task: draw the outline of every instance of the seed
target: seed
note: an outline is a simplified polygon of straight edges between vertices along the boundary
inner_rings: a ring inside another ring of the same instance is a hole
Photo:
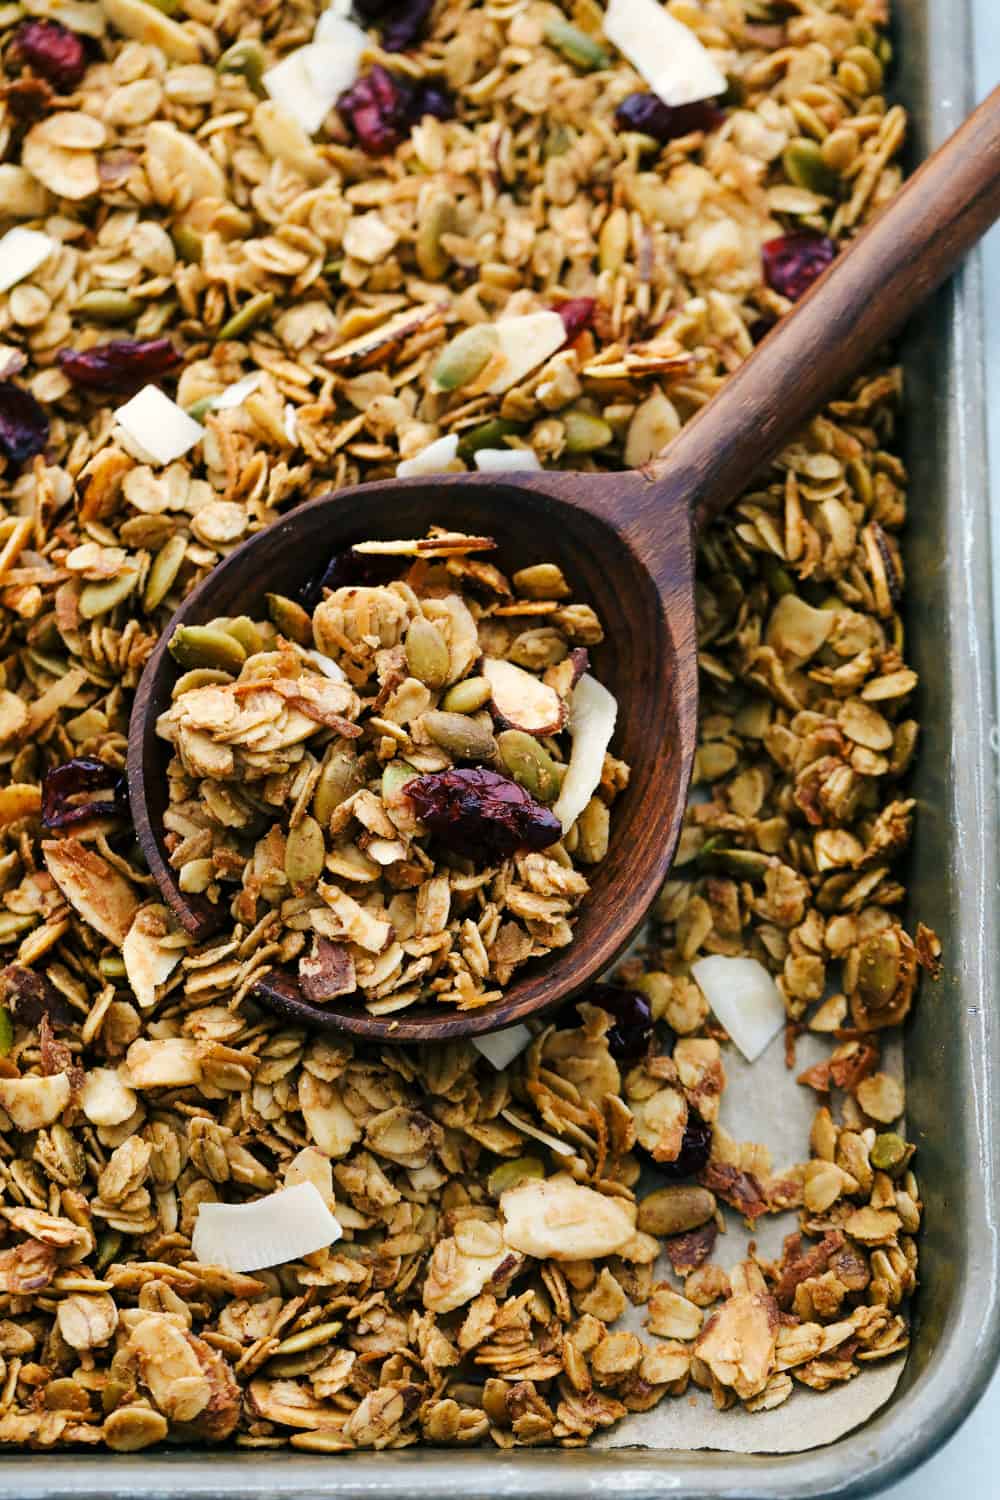
[[[232,682],[232,674],[222,670],[203,668],[188,671],[182,674],[174,684],[171,694],[173,700],[179,698],[183,693],[207,686]]]
[[[715,1212],[716,1204],[713,1194],[700,1186],[679,1185],[664,1187],[653,1191],[639,1202],[637,1226],[641,1231],[661,1237],[687,1232],[707,1222]]]
[[[358,758],[350,751],[340,749],[332,751],[323,767],[314,793],[312,806],[315,817],[323,827],[327,826],[332,815],[338,806],[363,785],[363,778],[359,768]]]
[[[263,644],[259,630],[252,620],[244,615],[233,618],[224,627],[226,633],[234,637],[243,648],[248,657],[260,652],[263,648]]]
[[[460,388],[476,378],[485,367],[500,344],[496,329],[491,324],[480,324],[464,330],[443,350],[434,367],[432,374],[432,384],[438,391],[450,391]]]
[[[398,759],[394,759],[386,765],[382,773],[381,786],[381,794],[383,802],[390,806],[398,799],[398,795],[408,782],[421,774],[406,762]]]
[[[246,652],[238,640],[224,630],[206,626],[182,626],[177,628],[169,643],[169,650],[180,666],[186,670],[198,668],[212,668],[236,674],[246,659]]]
[[[188,263],[201,263],[204,245],[202,235],[188,225],[179,224],[172,227],[170,233],[175,250],[180,259]]]
[[[75,310],[97,321],[111,323],[121,323],[135,318],[143,305],[124,292],[112,289],[98,289],[84,294],[77,302]]]
[[[546,160],[552,159],[564,155],[574,143],[575,136],[565,125],[559,124],[547,132],[543,146],[543,155]]]
[[[255,92],[261,92],[261,81],[266,62],[265,53],[259,42],[253,39],[246,39],[235,43],[223,52],[216,62],[216,72],[221,73],[230,73],[242,75]]]
[[[870,938],[862,947],[859,957],[857,987],[867,1010],[878,1011],[885,1009],[893,999],[899,982],[901,957],[898,936],[891,928]]]
[[[0,1007],[0,1056],[6,1056],[12,1048],[14,1040],[14,1028],[13,1021],[10,1011],[5,1007]]]
[[[343,1324],[339,1320],[315,1325],[299,1332],[282,1341],[273,1351],[275,1355],[288,1355],[306,1351],[328,1342],[341,1331]]]
[[[489,702],[492,695],[492,688],[488,680],[482,677],[469,677],[453,685],[444,696],[441,707],[449,713],[466,714],[475,713]]]
[[[269,292],[263,292],[252,297],[225,322],[216,335],[217,343],[238,339],[258,323],[274,307],[275,295]]]
[[[123,1236],[119,1231],[109,1230],[101,1234],[97,1241],[95,1269],[99,1275],[117,1258],[123,1243]]]
[[[269,593],[265,596],[270,617],[277,630],[284,636],[302,646],[312,646],[312,622],[308,613],[300,604],[282,595]]]
[[[542,1161],[534,1157],[523,1157],[503,1162],[490,1173],[487,1182],[487,1189],[491,1196],[498,1198],[505,1191],[515,1186],[522,1181],[533,1179],[544,1179],[545,1171]]]
[[[556,763],[535,737],[520,730],[506,730],[499,735],[496,742],[501,763],[510,776],[522,786],[538,801],[548,803],[554,801],[559,789],[561,777]]]
[[[143,597],[143,606],[146,611],[151,611],[157,608],[169,592],[175,581],[186,553],[187,545],[186,538],[180,534],[175,534],[169,538],[154,558],[149,571]]]
[[[895,1132],[878,1134],[870,1152],[870,1163],[878,1170],[888,1172],[901,1165],[907,1155],[907,1147],[905,1141]]]
[[[852,63],[862,70],[867,78],[870,91],[874,94],[881,88],[884,76],[883,66],[879,59],[870,48],[862,46],[852,46],[843,53],[843,61]]]
[[[618,272],[624,264],[630,239],[630,230],[629,215],[624,208],[616,208],[607,218],[601,228],[599,236],[599,266],[602,271]]]
[[[78,602],[78,606],[81,616],[86,619],[93,619],[108,613],[129,596],[139,581],[139,568],[124,569],[118,576],[105,582],[87,584],[82,590]]]
[[[450,264],[450,257],[441,245],[442,235],[454,231],[456,213],[454,200],[448,193],[437,193],[431,199],[422,216],[415,243],[415,255],[421,273],[430,280],[437,281],[443,278]]]
[[[423,714],[420,721],[430,739],[441,748],[459,758],[476,762],[493,761],[497,751],[497,742],[489,729],[468,715],[431,710]]]
[[[317,882],[323,871],[325,855],[325,844],[322,826],[313,816],[305,815],[289,831],[287,836],[284,863],[286,875],[296,894],[302,894]]]
[[[804,138],[796,138],[786,147],[782,159],[784,168],[791,181],[797,186],[818,194],[828,196],[833,192],[836,186],[836,177],[824,159],[821,146],[815,141]]]
[[[553,19],[546,28],[546,40],[568,60],[577,66],[586,70],[596,70],[608,67],[610,62],[609,56],[599,43],[578,28],[562,19]]]
[[[830,133],[823,142],[821,148],[824,163],[833,172],[844,172],[853,162],[859,150],[859,139],[856,132],[847,128],[839,128]]]
[[[560,568],[556,565],[549,563],[541,563],[514,572],[512,580],[515,591],[518,595],[532,599],[545,600],[561,599],[570,597],[571,591]]]
[[[610,811],[607,805],[600,797],[593,796],[577,820],[579,838],[576,857],[581,863],[592,864],[600,862],[606,855],[609,843],[610,821]]]
[[[441,688],[448,679],[450,667],[450,653],[444,637],[434,624],[423,616],[416,616],[410,624],[405,641],[405,653],[410,674],[432,689]]]
[[[613,432],[609,424],[602,419],[582,410],[571,410],[563,415],[562,419],[565,430],[565,451],[574,454],[584,454],[596,451],[607,446],[613,439]]]
[[[502,418],[495,418],[467,431],[460,439],[458,447],[458,456],[469,461],[481,448],[497,448],[505,446],[504,440],[508,436],[522,433],[527,430],[526,424]]]
[[[103,976],[110,978],[124,978],[126,973],[124,961],[119,955],[109,954],[101,958],[98,963],[98,967]]]

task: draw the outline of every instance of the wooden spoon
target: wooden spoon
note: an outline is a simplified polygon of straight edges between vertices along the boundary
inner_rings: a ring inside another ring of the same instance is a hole
[[[696,743],[697,685],[693,544],[697,530],[729,503],[817,409],[844,384],[942,281],[1000,213],[1000,94],[998,88],[947,144],[927,162],[656,461],[638,473],[458,475],[374,483],[341,491],[304,505],[234,550],[187,598],[164,632],[138,686],[129,733],[128,774],[132,809],[140,845],[166,901],[185,929],[202,940],[220,923],[218,911],[181,891],[162,842],[168,748],[154,730],[178,673],[166,646],[176,627],[240,613],[263,613],[265,590],[292,595],[320,572],[333,554],[363,540],[422,536],[430,524],[497,538],[497,558],[508,571],[544,560],[561,566],[577,598],[591,602],[605,625],[606,640],[594,653],[594,671],[620,703],[615,749],[633,768],[629,788],[614,806],[610,852],[594,872],[591,892],[578,915],[572,946],[520,971],[500,1002],[465,1013],[429,1003],[378,1019],[350,998],[319,1006],[305,1002],[292,975],[273,972],[253,986],[251,998],[297,1022],[392,1041],[438,1041],[484,1033],[524,1020],[583,989],[614,961],[637,930],[669,869],[680,831]]]

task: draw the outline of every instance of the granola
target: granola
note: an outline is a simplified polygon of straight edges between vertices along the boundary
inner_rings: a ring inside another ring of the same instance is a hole
[[[0,1445],[137,1451],[168,1440],[335,1453],[412,1445],[574,1446],[693,1385],[750,1414],[850,1379],[905,1349],[922,1208],[902,1119],[905,1097],[881,1050],[940,956],[933,934],[903,928],[900,868],[913,812],[903,781],[918,739],[899,613],[906,474],[893,448],[899,372],[876,365],[813,421],[702,542],[698,567],[702,706],[694,801],[646,950],[496,1067],[473,1045],[373,1051],[300,1032],[251,1006],[247,992],[267,968],[300,961],[317,997],[380,961],[383,918],[342,886],[401,833],[368,783],[352,792],[353,863],[332,880],[327,933],[283,923],[288,828],[303,824],[317,787],[261,764],[287,821],[254,863],[280,899],[248,900],[200,947],[176,931],[136,853],[120,791],[131,692],[174,608],[225,554],[295,505],[337,486],[400,473],[518,464],[605,470],[644,463],[706,402],[817,272],[897,188],[905,115],[885,99],[887,0],[668,0],[728,90],[711,101],[660,98],[608,40],[596,0],[462,0],[356,7],[368,30],[310,0],[286,0],[258,14],[224,0],[29,0],[0,14],[0,631],[0,879]],[[778,985],[790,1064],[801,1032],[830,1040],[827,1057],[798,1076],[819,1104],[801,1160],[785,1165],[725,1130],[727,1040],[691,970],[704,956],[755,959]],[[298,641],[295,609],[213,630],[215,660],[177,701],[218,725],[249,655],[277,656],[293,694],[265,719],[354,751],[370,663],[351,681],[351,623],[316,599],[330,634]],[[510,581],[454,538],[421,574],[487,604],[468,640],[544,684],[599,628],[545,563]],[[176,787],[199,811],[172,850],[189,881],[242,887],[248,782],[227,779],[232,745],[180,722]],[[197,1259],[192,1242],[202,1205],[248,1203],[305,1184],[342,1228],[337,1242],[252,1273]],[[544,851],[523,858],[523,898],[489,945],[465,913],[447,939],[467,999],[531,956],[543,904],[573,897],[532,888]],[[564,883],[601,850],[625,771],[613,762],[557,862]],[[796,1214],[779,1256],[725,1254],[725,1224]],[[466,876],[460,907],[476,910],[475,875],[449,868],[447,892],[421,864],[426,922]],[[349,682],[284,663],[333,644]],[[399,584],[387,610],[389,632],[418,615]],[[399,744],[403,721],[383,715],[381,738]]]

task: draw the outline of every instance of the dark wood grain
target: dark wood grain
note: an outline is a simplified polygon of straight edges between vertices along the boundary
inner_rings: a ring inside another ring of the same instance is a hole
[[[178,674],[166,645],[176,626],[239,613],[263,614],[265,590],[293,594],[322,568],[333,554],[361,540],[421,535],[431,523],[497,537],[498,560],[507,572],[543,559],[560,564],[578,598],[592,604],[604,622],[608,638],[594,653],[594,669],[621,706],[613,749],[633,766],[631,784],[615,807],[610,852],[596,869],[569,948],[520,972],[499,1003],[462,1014],[433,1005],[414,1006],[397,1016],[374,1018],[350,998],[315,1007],[302,999],[293,975],[275,974],[257,982],[251,997],[290,1019],[374,1039],[416,1042],[476,1035],[524,1020],[580,992],[612,962],[635,933],[669,868],[680,830],[696,741],[697,679],[693,575],[693,527],[728,504],[806,418],[839,388],[942,280],[1000,212],[1000,95],[998,89],[830,270],[659,459],[638,474],[453,475],[359,486],[310,502],[240,546],[184,601],[149,660],[136,695],[129,735],[129,788],[137,835],[160,891],[184,927],[201,940],[220,923],[216,909],[181,893],[162,844],[168,750],[154,730]]]

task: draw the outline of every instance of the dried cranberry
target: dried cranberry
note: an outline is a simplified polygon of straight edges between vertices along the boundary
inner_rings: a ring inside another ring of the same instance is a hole
[[[565,301],[554,308],[562,319],[566,330],[566,342],[573,342],[583,331],[591,326],[596,306],[596,298],[582,297]]]
[[[115,339],[82,351],[67,349],[59,351],[57,359],[59,365],[74,384],[89,389],[125,393],[133,390],[148,380],[168,373],[182,364],[182,357],[167,337],[147,340]]]
[[[45,411],[30,392],[8,380],[2,380],[0,384],[0,450],[13,464],[20,465],[43,451],[48,440],[49,424]]]
[[[119,769],[95,758],[77,757],[48,771],[44,777],[42,791],[42,825],[49,829],[60,829],[80,823],[99,815],[124,812],[127,808],[125,776]],[[112,797],[77,803],[70,800],[83,794],[111,790]]]
[[[795,302],[805,293],[832,262],[838,253],[836,243],[827,236],[808,233],[798,233],[774,238],[762,246],[764,280],[771,289]]]
[[[36,1027],[46,1017],[50,1024],[65,1027],[73,1023],[73,1014],[65,1000],[46,976],[20,965],[12,964],[0,970],[0,1000],[6,1006],[14,1020],[27,1027]]]
[[[713,1127],[694,1111],[690,1109],[680,1152],[675,1162],[657,1163],[665,1176],[672,1180],[686,1179],[695,1175],[703,1170],[710,1156],[713,1138]]]
[[[583,998],[587,1002],[601,1008],[614,1018],[614,1023],[606,1035],[611,1055],[619,1061],[634,1061],[644,1054],[653,1029],[653,1018],[648,1000],[640,992],[609,984],[598,984],[591,987]]]
[[[627,96],[616,109],[615,120],[619,130],[639,133],[651,137],[661,144],[697,131],[712,131],[723,123],[726,116],[712,101],[698,101],[678,106],[668,106],[656,94],[649,92],[636,92]]]
[[[414,46],[422,38],[433,4],[433,0],[407,0],[407,3],[389,5],[389,20],[383,23],[382,44],[385,51],[392,52],[404,51]]]
[[[313,577],[299,591],[299,600],[306,609],[313,610],[327,591],[335,591],[343,587],[380,586],[399,578],[401,566],[410,561],[404,558],[357,552],[352,548],[347,548],[334,554],[322,573]]]
[[[86,70],[87,62],[83,39],[56,20],[37,19],[26,22],[15,34],[12,49],[16,57],[29,64],[32,69],[62,93],[70,93],[80,84]]]
[[[443,85],[433,82],[426,82],[422,86],[418,94],[414,124],[426,115],[430,115],[440,120],[449,120],[455,116],[455,105],[453,97]]]
[[[337,108],[363,150],[370,155],[384,155],[394,150],[408,135],[412,127],[427,113],[443,118],[450,118],[454,112],[453,100],[440,84],[422,83],[391,73],[380,65],[375,65],[368,74],[358,80],[338,98]]]
[[[445,847],[468,858],[481,861],[508,858],[519,849],[541,850],[562,838],[562,825],[550,810],[534,800],[518,783],[493,771],[476,768],[463,768],[425,775],[408,782],[406,791],[418,816]]]

